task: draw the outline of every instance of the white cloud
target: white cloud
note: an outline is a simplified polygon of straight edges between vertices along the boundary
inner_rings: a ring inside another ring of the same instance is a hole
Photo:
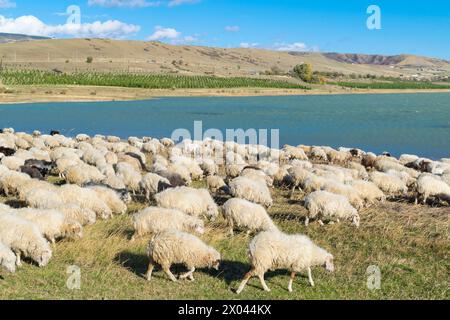
[[[304,43],[300,42],[297,42],[293,43],[276,43],[272,48],[278,51],[283,51],[302,52],[312,52],[319,51],[319,48],[314,46],[310,47]]]
[[[90,23],[77,24],[47,25],[36,17],[31,15],[25,16],[21,16],[17,18],[7,18],[1,15],[0,16],[0,32],[13,33],[42,36],[66,36],[81,37],[104,38],[122,38],[128,35],[137,33],[140,29],[140,27],[136,25],[128,24],[115,20],[109,20],[104,22],[98,21]]]
[[[173,28],[165,28],[160,26],[156,26],[155,28],[155,32],[148,38],[148,40],[153,41],[164,41],[164,40],[170,43],[175,45],[184,44],[195,42],[199,41],[198,40],[197,36],[182,36],[182,33]]]
[[[181,36],[181,32],[178,32],[176,29],[172,28],[165,28],[160,26],[156,26],[155,28],[155,32],[148,38],[150,41],[155,41],[164,40],[171,39],[169,40],[177,39]]]
[[[238,26],[226,26],[225,29],[226,31],[231,32],[236,32],[240,31],[240,27]]]
[[[241,48],[254,48],[258,46],[260,44],[256,43],[251,43],[245,42],[241,42],[240,45]]]
[[[0,8],[14,8],[16,7],[16,3],[14,2],[9,1],[11,0],[0,0]]]
[[[88,0],[88,5],[92,6],[113,7],[118,7],[122,8],[124,7],[133,8],[154,7],[161,5],[161,1],[156,1],[136,0]]]
[[[178,6],[184,4],[192,4],[200,2],[202,0],[171,0],[168,5],[169,7]]]

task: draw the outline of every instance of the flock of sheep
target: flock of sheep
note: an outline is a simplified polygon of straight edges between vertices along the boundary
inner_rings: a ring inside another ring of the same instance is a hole
[[[150,280],[155,265],[160,265],[171,280],[178,281],[169,268],[176,263],[183,263],[189,270],[178,278],[192,280],[196,268],[219,268],[221,257],[219,252],[194,235],[205,233],[205,222],[223,215],[231,237],[237,229],[256,234],[250,243],[248,251],[251,267],[236,292],[241,293],[250,277],[258,276],[265,291],[270,291],[263,277],[267,270],[287,269],[292,273],[287,290],[292,291],[292,283],[297,272],[307,272],[310,284],[314,285],[310,267],[323,266],[330,272],[334,270],[333,255],[315,244],[305,235],[282,233],[265,210],[273,205],[271,188],[290,188],[292,198],[297,189],[303,194],[301,203],[308,211],[304,225],[315,219],[320,224],[347,221],[356,227],[360,226],[360,209],[388,199],[402,198],[450,205],[450,159],[435,161],[411,155],[402,155],[398,160],[388,154],[378,155],[357,149],[285,145],[281,151],[258,145],[241,145],[234,142],[222,142],[214,140],[194,141],[186,140],[176,145],[170,138],[159,139],[131,137],[124,141],[117,137],[97,135],[93,137],[81,134],[71,139],[53,131],[49,136],[36,131],[29,134],[6,128],[0,132],[0,193],[15,199],[27,207],[15,208],[0,203],[0,266],[10,272],[15,272],[23,257],[44,268],[52,258],[52,246],[58,240],[66,238],[76,239],[83,236],[83,227],[94,223],[99,219],[109,219],[115,215],[125,214],[132,199],[144,201],[150,206],[132,215],[134,231],[130,244],[138,237],[149,237],[148,253],[149,263],[146,279]],[[208,189],[190,188],[191,181],[205,179]],[[56,185],[45,181],[48,175],[60,176],[66,183]],[[221,207],[214,201],[218,194],[230,198]]]

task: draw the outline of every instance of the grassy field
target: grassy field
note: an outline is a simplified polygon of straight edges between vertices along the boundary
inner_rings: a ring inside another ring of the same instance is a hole
[[[0,277],[0,299],[242,299],[449,299],[449,280],[450,264],[448,256],[450,246],[448,229],[450,209],[446,207],[415,206],[409,203],[388,202],[362,211],[361,228],[356,229],[344,223],[321,227],[314,222],[307,228],[302,224],[306,211],[301,205],[302,194],[298,193],[293,200],[289,200],[287,190],[273,190],[275,204],[268,212],[283,231],[304,233],[334,254],[336,271],[331,275],[322,268],[312,269],[316,287],[310,287],[304,274],[296,279],[293,293],[287,292],[288,274],[285,270],[266,273],[266,280],[272,291],[265,293],[255,277],[239,297],[232,292],[249,268],[245,250],[252,237],[240,232],[234,237],[227,236],[223,218],[208,224],[207,232],[202,238],[222,252],[223,260],[220,270],[197,270],[195,282],[181,281],[172,284],[158,268],[151,282],[147,282],[142,276],[147,267],[146,248],[148,238],[130,242],[132,231],[130,215],[118,216],[108,221],[99,221],[94,225],[85,228],[84,238],[75,242],[63,241],[56,245],[53,258],[48,266],[41,269],[26,263],[17,273]],[[81,290],[69,290],[66,286],[67,277],[66,268],[74,264],[81,268]],[[366,287],[367,277],[366,270],[371,264],[381,269],[381,289],[372,291]],[[129,208],[129,214],[143,208],[146,204],[134,201]],[[17,205],[12,199],[0,198],[0,202],[8,202]],[[184,271],[184,267],[174,267],[175,274]],[[196,182],[194,187],[204,187],[204,182]],[[227,199],[222,197],[216,199],[220,204]]]
[[[416,89],[420,90],[429,89],[450,89],[450,85],[437,84],[430,82],[420,82],[400,81],[395,82],[342,82],[328,83],[330,84],[337,85],[343,87],[362,89]]]
[[[208,89],[227,88],[271,88],[294,89],[310,89],[309,87],[285,81],[240,77],[233,77],[227,78],[208,76],[192,76],[170,75],[144,74],[120,73],[65,73],[47,72],[34,70],[28,71],[10,70],[0,71],[0,79],[4,85],[71,85],[104,86],[155,89],[197,89],[204,88]]]

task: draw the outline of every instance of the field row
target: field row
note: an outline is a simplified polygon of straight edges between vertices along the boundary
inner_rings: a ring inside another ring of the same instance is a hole
[[[208,76],[159,75],[149,74],[96,73],[75,73],[71,74],[39,71],[35,70],[31,71],[8,71],[1,71],[0,78],[3,84],[8,85],[78,85],[101,86],[110,86],[140,88],[157,89],[203,89],[226,88],[268,88],[301,89],[307,90],[311,88],[297,84],[284,81],[240,77],[224,78]]]

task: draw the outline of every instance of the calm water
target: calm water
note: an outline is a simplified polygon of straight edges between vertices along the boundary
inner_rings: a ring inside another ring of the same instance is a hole
[[[166,98],[145,101],[82,103],[41,103],[21,105],[0,105],[0,127],[13,127],[17,130],[30,132],[36,129],[46,132],[55,129],[66,135],[74,135],[79,133],[96,134],[111,134],[123,137],[136,136],[170,137],[173,130],[177,128],[186,128],[192,132],[194,120],[203,120],[203,129],[216,128],[223,130],[227,128],[255,128],[280,129],[280,144],[328,145],[333,147],[346,146],[357,147],[378,153],[387,150],[396,155],[403,153],[413,153],[433,158],[450,157],[450,93],[436,94],[357,95],[298,96],[284,97],[254,97]]]

